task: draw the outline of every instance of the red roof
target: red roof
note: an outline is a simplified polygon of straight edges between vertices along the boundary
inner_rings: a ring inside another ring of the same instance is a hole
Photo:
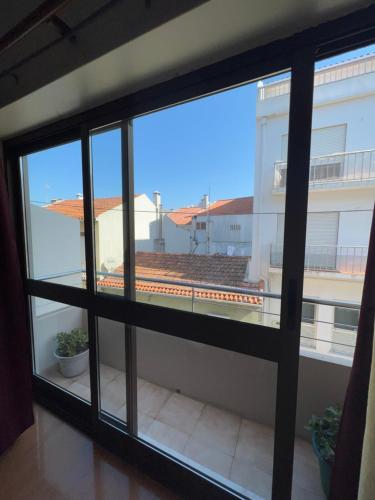
[[[239,198],[219,200],[210,205],[208,209],[201,211],[200,215],[208,215],[212,216],[221,215],[244,215],[253,213],[253,197],[243,197]]]
[[[191,223],[193,216],[203,211],[204,210],[200,207],[185,207],[176,210],[168,214],[168,216],[175,224],[180,225],[186,225],[191,224]]]
[[[215,201],[217,202],[212,203],[208,209],[204,209],[200,207],[184,207],[176,210],[168,214],[168,216],[176,225],[186,225],[191,224],[193,217],[199,215],[205,216],[210,215],[210,216],[223,215],[244,215],[253,213],[253,197],[244,197],[240,198],[226,199]]]
[[[178,284],[178,281],[190,282],[194,287],[194,297],[251,304],[261,304],[261,298],[235,292],[207,290],[198,287],[202,283],[245,288],[258,289],[260,284],[244,282],[249,258],[217,255],[171,254],[167,253],[145,252],[136,252],[136,290],[140,292],[171,295],[178,296],[191,297],[193,292],[190,286]],[[100,287],[122,288],[124,284],[123,278],[115,277],[109,277],[97,282]],[[176,281],[176,284],[165,284],[157,281],[162,280]],[[119,266],[113,273],[123,274],[123,266]],[[141,278],[155,279],[154,282],[145,281]]]
[[[231,302],[258,305],[262,305],[262,299],[261,297],[237,293],[221,291],[201,289],[194,287],[194,298]],[[136,284],[136,291],[143,293],[150,293],[175,296],[189,297],[193,297],[193,289],[189,287],[176,285],[172,285],[160,283],[145,282],[137,279]],[[98,286],[102,287],[123,288],[124,284],[123,280],[119,278],[110,278],[98,281]]]
[[[73,199],[71,200],[67,200],[57,201],[45,207],[49,210],[64,215],[80,219],[84,219],[83,199]],[[101,198],[94,198],[94,216],[97,217],[109,210],[110,210],[122,204],[122,198],[120,195],[119,197]]]

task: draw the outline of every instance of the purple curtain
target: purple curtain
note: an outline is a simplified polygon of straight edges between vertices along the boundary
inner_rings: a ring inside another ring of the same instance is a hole
[[[6,187],[2,162],[0,156],[0,453],[10,446],[21,433],[33,424],[32,399],[32,380],[30,342],[26,318],[25,296],[24,295],[15,236],[11,218],[8,195]]]
[[[330,500],[355,500],[357,497],[359,482],[363,441],[366,419],[366,415],[369,381],[371,369],[373,336],[374,332],[375,284],[375,206],[374,211],[370,239],[366,271],[354,358],[345,400],[336,449],[336,455],[331,484]]]

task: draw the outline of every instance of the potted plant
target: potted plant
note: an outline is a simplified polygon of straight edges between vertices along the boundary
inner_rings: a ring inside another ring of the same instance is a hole
[[[73,377],[82,373],[88,369],[89,354],[88,345],[88,336],[87,332],[77,327],[70,332],[61,332],[57,334],[57,348],[54,354],[55,358],[58,360],[61,373],[66,377]]]
[[[335,457],[336,440],[339,428],[342,411],[340,405],[334,405],[326,408],[323,416],[312,415],[306,427],[304,427],[312,433],[312,444],[314,452],[318,459],[320,471],[321,485],[326,496],[328,499],[329,494],[332,470]]]

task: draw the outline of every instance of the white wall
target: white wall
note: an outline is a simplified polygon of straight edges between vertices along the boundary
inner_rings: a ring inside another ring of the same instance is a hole
[[[74,271],[81,269],[81,249],[80,222],[76,219],[55,213],[38,206],[30,205],[30,223],[28,224],[29,246],[31,242],[31,252],[29,249],[29,255],[31,266],[31,276],[36,277]],[[80,272],[71,276],[60,277],[49,281],[72,286],[82,286],[82,277]]]
[[[185,253],[187,254],[191,252],[192,244],[192,231],[190,225],[186,226],[182,226],[175,224],[166,214],[163,218],[163,235],[165,242],[165,253]]]
[[[150,252],[154,251],[154,239],[158,237],[156,208],[153,202],[144,194],[136,196],[134,200],[135,220],[135,251],[145,251]]]
[[[252,226],[252,214],[242,214],[240,215],[227,215],[203,216],[196,216],[196,222],[206,222],[206,230],[197,230],[193,231],[194,237],[198,243],[195,253],[202,254],[208,253],[213,254],[217,253],[240,256],[251,256]],[[231,230],[231,225],[239,225],[241,230]],[[196,225],[193,221],[193,226],[195,229]]]
[[[123,250],[123,206],[121,204],[105,212],[98,216],[95,226],[98,253],[96,257],[97,261],[97,270],[105,272],[112,271],[117,267],[123,264],[124,259]]]

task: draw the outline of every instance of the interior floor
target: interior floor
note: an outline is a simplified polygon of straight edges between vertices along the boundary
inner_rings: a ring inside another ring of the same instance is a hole
[[[239,416],[211,405],[172,391],[138,377],[138,432],[140,437],[178,458],[238,492],[252,498],[271,498],[274,433],[273,428]],[[310,443],[298,437],[295,442],[295,453],[293,487],[293,499],[313,500],[324,499],[320,484],[318,464]],[[100,364],[101,398],[101,409],[122,421],[126,421],[125,373],[105,364]],[[74,378],[63,378],[56,366],[43,374],[45,378],[86,400],[90,400],[90,378],[88,372]]]
[[[13,445],[0,456],[0,468],[1,500],[109,500],[130,499],[155,500],[159,499],[176,500],[178,496],[136,469],[94,443],[91,439],[38,405],[34,405],[35,424],[23,433]]]

